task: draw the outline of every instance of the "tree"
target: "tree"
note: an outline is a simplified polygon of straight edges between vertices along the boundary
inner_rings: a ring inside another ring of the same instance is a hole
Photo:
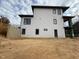
[[[0,19],[0,35],[6,36],[7,35],[8,27],[10,22],[8,18],[3,16],[1,16]]]

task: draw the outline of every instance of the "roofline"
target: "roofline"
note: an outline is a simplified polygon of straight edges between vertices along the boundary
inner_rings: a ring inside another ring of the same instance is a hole
[[[33,17],[35,15],[18,15],[21,17]]]
[[[63,16],[63,18],[74,18],[76,16]]]
[[[52,8],[62,8],[64,13],[69,7],[70,6],[52,6],[40,5],[32,5],[32,9],[37,8],[49,8],[47,9]]]
[[[76,16],[63,16],[64,21],[66,21],[70,20]]]

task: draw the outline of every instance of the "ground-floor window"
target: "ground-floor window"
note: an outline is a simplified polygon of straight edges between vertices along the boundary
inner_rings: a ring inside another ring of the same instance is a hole
[[[36,29],[36,35],[39,35],[39,29]]]
[[[54,36],[57,37],[58,37],[58,32],[56,28],[54,31]]]
[[[25,35],[25,29],[22,29],[22,34]]]
[[[44,28],[44,31],[48,31],[48,29],[46,28]]]

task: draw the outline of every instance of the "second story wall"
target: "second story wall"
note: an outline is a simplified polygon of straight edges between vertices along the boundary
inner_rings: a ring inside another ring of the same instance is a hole
[[[38,26],[40,24],[41,27],[42,25],[49,26],[54,26],[54,28],[56,28],[60,25],[62,27],[64,23],[63,22],[63,17],[62,19],[63,14],[62,9],[52,9],[50,7],[49,9],[45,8],[35,8],[33,12],[34,12],[34,18],[33,16],[32,21],[36,24],[37,22]],[[57,21],[57,24],[54,24],[54,19],[58,20]],[[58,11],[60,10],[61,12],[61,14],[58,14]],[[54,13],[55,12],[57,13]],[[38,21],[36,21],[36,20],[37,20]]]

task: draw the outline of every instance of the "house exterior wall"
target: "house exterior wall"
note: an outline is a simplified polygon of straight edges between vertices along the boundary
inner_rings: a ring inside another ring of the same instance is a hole
[[[23,23],[24,19],[23,21],[24,18],[22,18],[21,23],[21,29],[24,29],[22,28],[26,29],[26,34],[24,35],[21,34],[21,37],[50,37],[54,38],[55,37],[54,34],[54,30],[57,29],[58,31],[58,38],[65,38],[64,24],[62,16],[63,13],[61,8],[62,15],[61,13],[61,15],[55,14],[53,14],[53,9],[49,9],[39,8],[35,8],[34,11],[34,16],[35,17],[31,18],[31,24],[29,25],[24,25]],[[39,35],[36,35],[35,33],[35,29],[39,29]],[[53,19],[57,19],[57,24],[56,25],[53,23]],[[44,31],[45,28],[49,30],[48,31]],[[56,11],[57,11],[57,10],[56,9]]]

